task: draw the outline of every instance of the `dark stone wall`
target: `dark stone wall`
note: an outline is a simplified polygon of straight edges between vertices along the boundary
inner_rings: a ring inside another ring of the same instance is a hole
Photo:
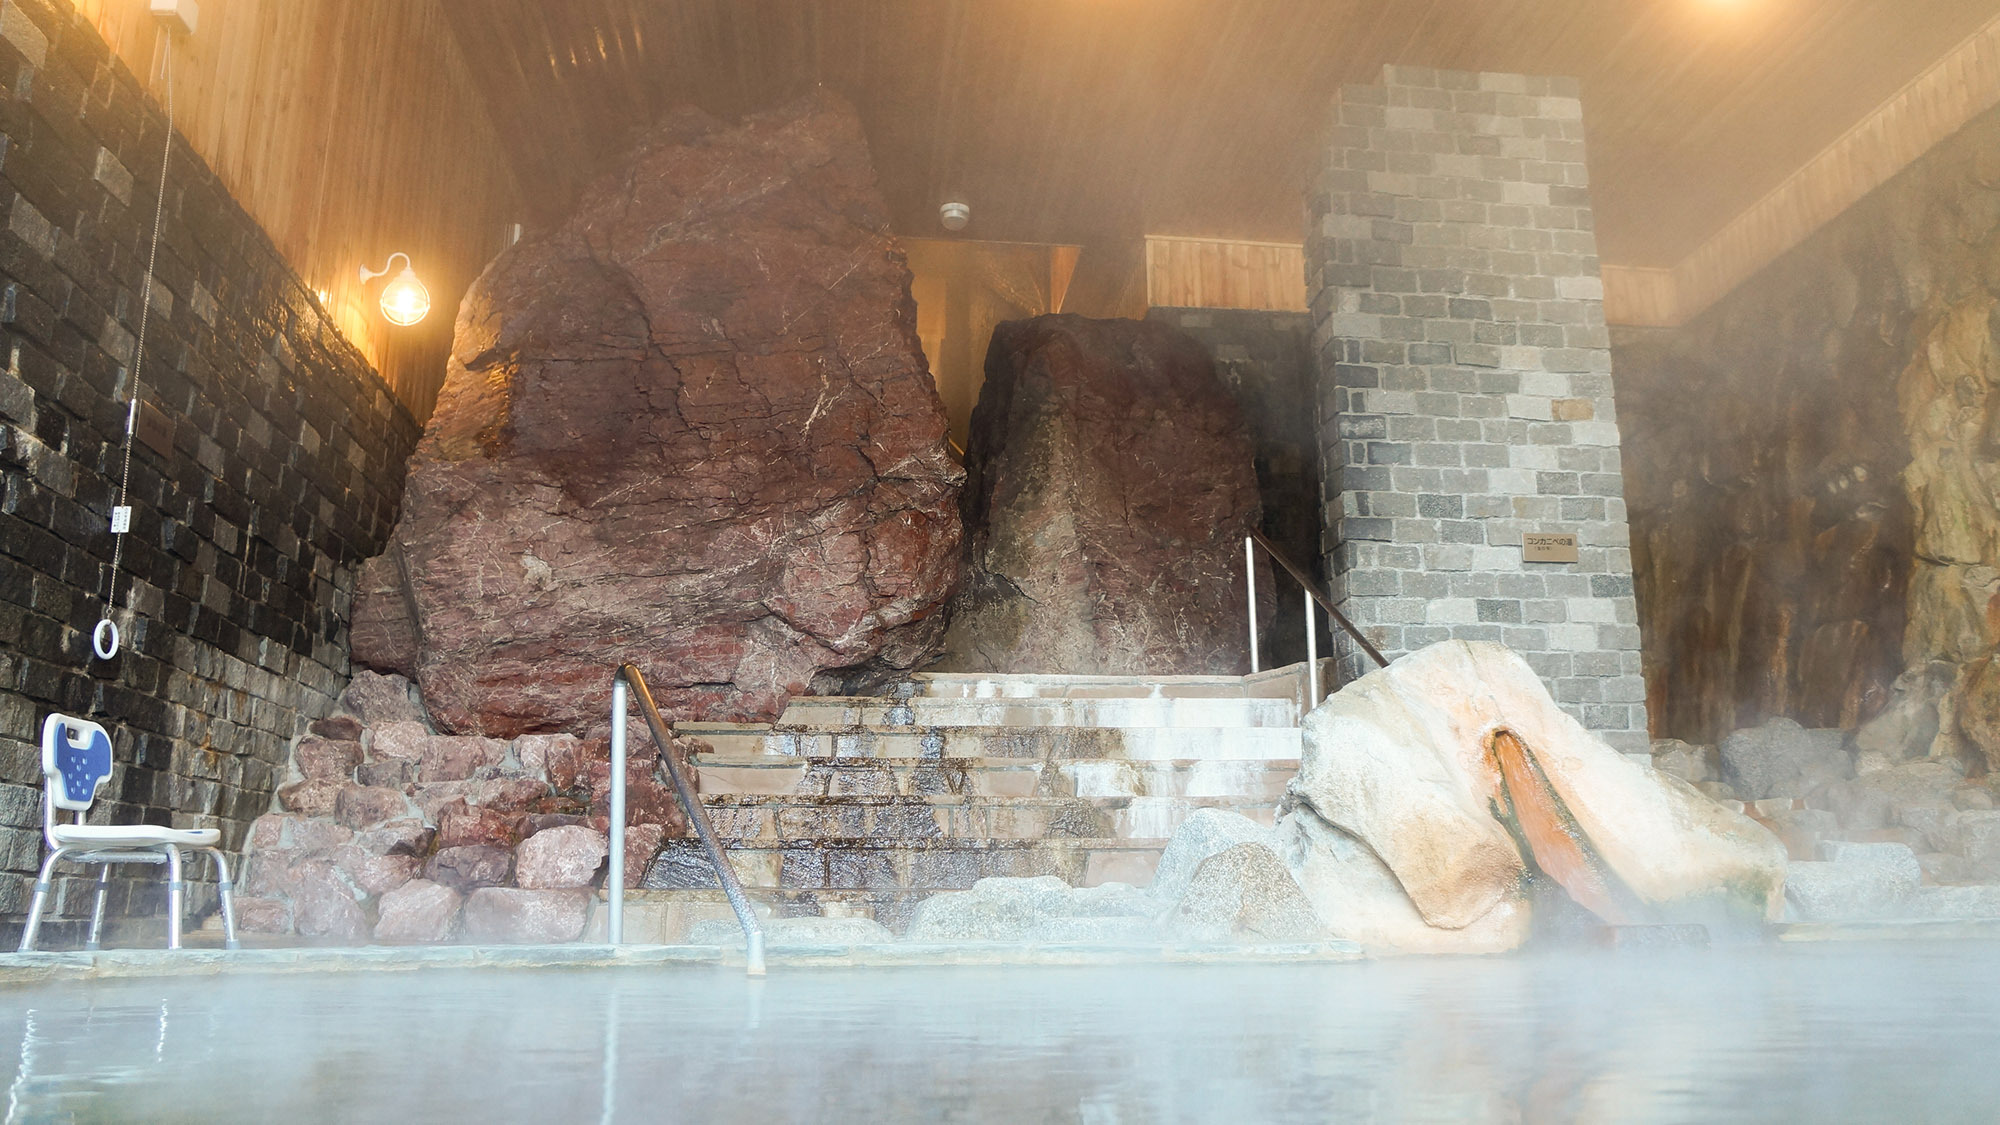
[[[1161,307],[1149,310],[1146,318],[1168,322],[1201,343],[1215,360],[1218,374],[1234,395],[1252,437],[1263,516],[1261,530],[1325,587],[1321,563],[1317,440],[1313,423],[1314,377],[1310,314],[1305,312]],[[1278,576],[1274,615],[1260,623],[1260,660],[1266,669],[1305,660],[1303,596],[1289,577]],[[1335,655],[1327,621],[1319,618],[1320,656]]]
[[[328,709],[347,677],[347,618],[354,564],[380,551],[396,513],[404,462],[420,432],[246,213],[181,138],[174,145],[139,395],[144,409],[131,469],[134,518],[119,577],[125,650],[110,663],[89,657],[89,633],[100,615],[114,542],[106,527],[115,497],[165,123],[159,107],[66,2],[5,0],[0,16],[0,404],[0,912],[18,922],[41,851],[38,724],[52,708],[94,716],[114,730],[118,765],[96,817],[223,828],[227,847],[239,849],[250,820],[266,810],[292,738]],[[160,880],[141,880],[137,899],[112,909],[151,912],[164,899]],[[85,906],[82,894],[68,894],[67,911]]]
[[[2000,628],[1994,594],[1996,461],[1992,308],[2000,293],[2000,113],[1988,111],[1690,323],[1672,330],[1620,329],[1614,338],[1649,703],[1656,736],[1705,741],[1782,714],[1807,725],[1853,727],[1884,707],[1898,674],[1912,661],[1970,662],[1990,649]]]

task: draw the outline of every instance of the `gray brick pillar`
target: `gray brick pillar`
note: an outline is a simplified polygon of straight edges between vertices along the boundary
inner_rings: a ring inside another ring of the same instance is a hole
[[[1311,195],[1307,261],[1319,370],[1318,408],[1328,569],[1336,599],[1390,658],[1446,638],[1504,642],[1531,662],[1564,708],[1621,750],[1644,750],[1647,724],[1610,358],[1585,168],[1582,109],[1575,80],[1390,67],[1381,86],[1346,86],[1337,100],[1325,163]],[[1578,544],[1575,563],[1525,562],[1523,536],[1573,533]],[[1366,672],[1365,656],[1344,644],[1343,673]]]

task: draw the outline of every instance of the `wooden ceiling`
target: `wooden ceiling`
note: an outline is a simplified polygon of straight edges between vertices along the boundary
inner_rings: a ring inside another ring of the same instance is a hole
[[[1149,233],[1297,241],[1315,136],[1339,84],[1376,82],[1383,63],[1575,76],[1583,81],[1601,251],[1607,263],[1669,267],[1998,12],[2000,0],[442,0],[537,222],[560,218],[583,180],[664,107],[685,101],[731,116],[780,102],[822,82],[849,97],[861,112],[899,232],[936,235],[936,207],[948,195],[962,195],[974,209],[968,236],[1101,247]]]

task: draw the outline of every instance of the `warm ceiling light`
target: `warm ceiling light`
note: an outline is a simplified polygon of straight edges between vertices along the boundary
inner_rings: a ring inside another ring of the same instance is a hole
[[[397,326],[408,326],[416,324],[426,316],[431,306],[431,299],[427,289],[415,275],[408,254],[397,252],[392,254],[381,270],[371,270],[364,266],[358,271],[363,284],[372,279],[389,273],[398,257],[404,260],[406,266],[383,289],[379,300],[384,317]]]

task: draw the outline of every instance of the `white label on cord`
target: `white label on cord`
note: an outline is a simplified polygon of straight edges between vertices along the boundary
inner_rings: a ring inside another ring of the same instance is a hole
[[[115,506],[112,511],[110,523],[110,531],[114,534],[123,534],[130,531],[132,510],[131,506]]]

